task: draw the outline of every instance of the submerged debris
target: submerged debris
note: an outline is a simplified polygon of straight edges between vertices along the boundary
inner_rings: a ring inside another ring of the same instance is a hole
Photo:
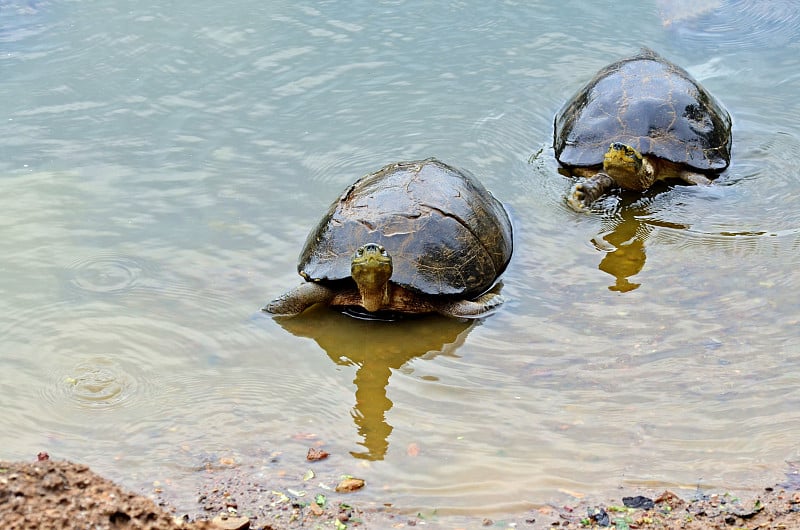
[[[306,457],[308,461],[316,461],[324,459],[328,457],[329,453],[323,450],[315,448],[309,448],[308,452]]]
[[[653,508],[654,504],[653,500],[647,497],[639,495],[641,496],[627,497],[623,497],[622,499],[624,506],[628,508],[641,509],[648,510]]]
[[[365,481],[361,479],[353,477],[344,477],[339,483],[336,487],[334,491],[341,493],[345,493],[357,491],[365,486]]]

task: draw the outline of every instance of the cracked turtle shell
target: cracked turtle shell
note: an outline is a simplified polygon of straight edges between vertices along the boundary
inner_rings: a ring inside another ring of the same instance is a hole
[[[732,138],[730,116],[720,103],[682,68],[670,62],[651,50],[643,49],[639,54],[616,62],[600,70],[591,81],[576,93],[556,115],[554,125],[554,148],[557,159],[563,166],[584,167],[602,165],[604,155],[612,143],[618,142],[631,146],[643,154],[652,155],[705,172],[720,172],[729,166]]]
[[[299,259],[298,271],[307,281],[332,281],[350,278],[351,258],[356,249],[367,242],[381,244],[392,257],[394,270],[391,279],[396,284],[430,295],[450,295],[468,298],[480,295],[492,287],[509,262],[512,252],[512,227],[504,206],[474,177],[434,159],[394,163],[361,178],[344,191],[309,235]]]

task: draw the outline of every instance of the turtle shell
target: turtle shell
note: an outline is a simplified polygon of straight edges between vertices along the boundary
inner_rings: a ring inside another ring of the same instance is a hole
[[[352,254],[365,243],[377,243],[383,246],[392,257],[394,269],[391,279],[394,283],[431,295],[450,295],[470,298],[479,295],[492,287],[509,262],[512,252],[512,229],[508,215],[501,203],[473,177],[434,159],[391,164],[356,181],[333,204],[314,230],[309,235],[299,259],[298,271],[307,281],[329,281],[349,278]]]
[[[562,165],[583,167],[602,165],[604,156],[611,143],[618,142],[632,146],[643,154],[649,154],[705,172],[720,172],[730,164],[731,137],[731,117],[718,101],[683,69],[663,58],[651,50],[645,49],[635,56],[618,61],[600,70],[591,81],[574,95],[556,115],[554,126],[554,147],[557,158]]]

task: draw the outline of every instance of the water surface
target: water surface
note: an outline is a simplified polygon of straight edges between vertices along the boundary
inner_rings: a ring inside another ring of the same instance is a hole
[[[798,460],[800,431],[799,308],[800,211],[796,205],[800,143],[800,55],[796,37],[777,44],[760,32],[721,32],[740,23],[738,11],[720,1],[691,16],[665,13],[661,2],[447,2],[391,1],[348,5],[332,2],[94,2],[0,1],[0,232],[5,246],[0,266],[0,434],[3,458],[28,460],[39,451],[86,463],[134,488],[166,475],[189,484],[206,458],[258,459],[266,447],[303,459],[311,438],[337,457],[334,467],[368,480],[361,497],[410,511],[480,514],[536,507],[566,492],[603,493],[621,486],[755,488],[779,479],[786,461]],[[301,281],[294,268],[303,242],[331,201],[353,180],[390,162],[431,156],[472,172],[509,208],[515,225],[515,253],[503,282],[508,304],[486,320],[464,323],[437,318],[395,323],[363,322],[322,309],[288,322],[260,315],[259,306]],[[711,188],[673,187],[622,200],[610,196],[591,214],[577,215],[563,204],[571,182],[557,173],[552,151],[552,118],[562,103],[600,68],[645,44],[685,67],[728,108],[734,120],[734,162]],[[763,19],[776,36],[798,34],[798,20],[777,14]]]

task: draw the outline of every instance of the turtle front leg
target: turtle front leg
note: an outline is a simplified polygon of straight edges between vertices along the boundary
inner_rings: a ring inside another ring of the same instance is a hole
[[[499,308],[505,301],[504,297],[493,289],[473,300],[459,300],[446,303],[436,308],[437,312],[443,315],[451,317],[473,319],[487,316]]]
[[[575,211],[582,212],[614,185],[613,179],[607,173],[599,172],[585,180],[575,184],[567,197],[567,202]]]
[[[700,185],[704,186],[711,185],[712,181],[706,176],[702,174],[688,171],[684,171],[679,174],[680,178],[685,182],[690,185]]]
[[[335,293],[329,288],[318,283],[306,282],[275,299],[268,303],[262,310],[277,316],[293,316],[301,313],[309,307],[318,303],[328,304],[335,298]]]

